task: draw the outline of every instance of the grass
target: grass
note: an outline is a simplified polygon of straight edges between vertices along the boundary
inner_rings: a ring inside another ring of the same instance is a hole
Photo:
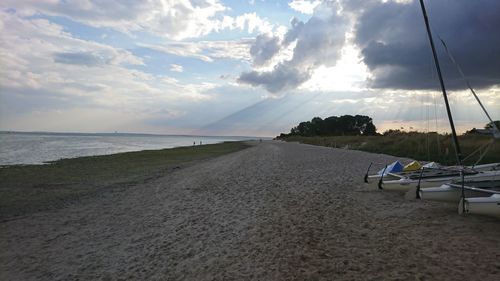
[[[149,150],[108,155],[57,160],[46,165],[23,165],[7,166],[0,168],[0,219],[3,220],[9,217],[60,207],[77,200],[91,196],[108,189],[122,188],[139,183],[144,182],[175,169],[180,165],[194,161],[208,159],[247,148],[249,146],[242,142],[223,142],[225,143],[157,150]]]
[[[289,136],[281,139],[287,141],[297,141],[303,143],[331,147],[355,149],[369,152],[386,154],[423,161],[434,161],[446,165],[451,165],[456,164],[455,150],[450,135],[427,134],[415,132],[381,136],[347,136],[313,137]],[[460,145],[464,156],[468,155],[490,141],[492,137],[477,135],[465,135],[459,137]],[[482,163],[500,162],[500,144],[497,140],[491,147],[481,162]],[[472,164],[479,158],[477,153],[464,161],[464,164]]]

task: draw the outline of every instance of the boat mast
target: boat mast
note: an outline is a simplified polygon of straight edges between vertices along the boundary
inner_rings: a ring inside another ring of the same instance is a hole
[[[462,166],[462,156],[461,151],[458,140],[449,104],[445,87],[439,63],[431,33],[429,22],[423,0],[420,0],[420,3],[425,23],[428,36],[433,54],[434,60],[438,75],[444,99],[448,117],[452,133],[458,164]]]

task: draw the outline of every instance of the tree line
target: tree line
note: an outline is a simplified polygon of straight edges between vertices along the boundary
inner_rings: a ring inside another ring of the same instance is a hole
[[[301,122],[296,126],[291,129],[289,134],[281,134],[280,137],[293,136],[330,136],[353,135],[376,135],[376,128],[371,117],[362,115],[344,115],[342,116],[333,116],[323,119],[319,117],[315,117],[310,121]]]

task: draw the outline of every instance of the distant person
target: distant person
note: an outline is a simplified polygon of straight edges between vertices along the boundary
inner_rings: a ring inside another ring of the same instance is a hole
[[[259,139],[260,144],[262,141],[262,139]]]
[[[196,144],[195,140],[193,143],[193,146],[197,145]]]
[[[202,145],[202,141],[201,140],[199,144]]]

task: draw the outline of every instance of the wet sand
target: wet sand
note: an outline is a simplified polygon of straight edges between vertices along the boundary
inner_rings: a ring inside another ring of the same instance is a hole
[[[400,194],[370,189],[361,182],[367,165],[373,160],[375,170],[395,158],[390,156],[298,144],[268,141],[241,151],[172,171],[146,183],[134,185],[56,210],[40,212],[0,223],[0,280],[397,280],[500,280],[500,220],[481,216],[459,216],[455,205],[407,200]]]

